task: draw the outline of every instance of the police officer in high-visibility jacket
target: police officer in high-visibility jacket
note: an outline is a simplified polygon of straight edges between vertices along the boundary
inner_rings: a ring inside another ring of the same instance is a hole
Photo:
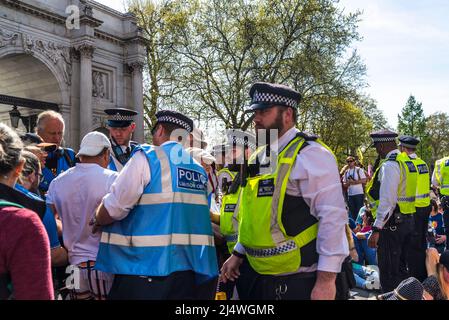
[[[256,137],[248,131],[232,130],[228,130],[227,134],[228,140],[228,153],[229,163],[223,170],[228,170],[231,180],[226,182],[220,210],[220,228],[221,232],[225,237],[230,254],[232,252],[237,241],[238,233],[238,210],[236,210],[241,190],[241,182],[240,178],[244,173],[242,172],[245,159],[247,161],[256,148]]]
[[[396,139],[397,133],[387,130],[381,130],[370,134],[380,159],[379,165],[367,186],[367,195],[372,214],[375,219],[373,227],[373,233],[369,236],[368,245],[372,248],[377,248],[378,262],[382,292],[393,291],[401,281],[408,277],[408,273],[406,260],[410,245],[408,241],[414,229],[415,200],[417,187],[417,170],[414,164],[406,154],[400,152],[397,148]]]
[[[118,177],[109,194],[105,196],[92,223],[95,229],[104,224],[96,265],[99,270],[115,274],[115,278],[108,299],[214,299],[218,271],[207,198],[207,176],[204,168],[189,155],[178,141],[184,139],[193,128],[193,121],[184,115],[173,111],[159,111],[156,115],[157,121],[152,130],[154,145],[142,145],[136,148],[133,155]]]
[[[428,227],[429,216],[431,211],[430,198],[430,176],[429,169],[426,163],[416,155],[416,150],[420,140],[414,137],[405,135],[399,137],[399,150],[406,153],[416,166],[418,175],[417,178],[416,201],[415,199],[416,212],[414,215],[414,231],[410,240],[410,248],[407,260],[410,275],[416,278],[422,282],[427,278],[427,272],[425,263],[427,244],[426,236]]]
[[[250,94],[252,101],[250,111],[254,113],[254,123],[259,137],[262,129],[276,129],[278,135],[264,139],[270,143],[259,148],[250,159],[249,174],[240,199],[238,241],[231,256],[222,267],[221,274],[223,281],[234,280],[239,277],[239,268],[245,255],[251,268],[247,271],[252,279],[248,284],[248,295],[252,299],[336,299],[336,275],[340,272],[342,263],[349,252],[345,232],[345,225],[348,219],[340,184],[337,163],[333,154],[317,137],[301,133],[295,127],[300,94],[289,87],[277,84],[258,82],[251,87]]]
[[[136,127],[134,119],[138,114],[136,111],[124,108],[111,108],[103,110],[107,115],[107,124],[111,144],[110,153],[110,159],[108,169],[115,171],[120,172],[129,160],[134,149],[138,146],[137,142],[131,140]]]
[[[449,186],[449,156],[436,160],[434,170],[432,176],[432,185],[437,188],[440,198],[441,204],[443,208],[444,212],[443,216],[445,228],[446,236],[446,248],[449,248]]]

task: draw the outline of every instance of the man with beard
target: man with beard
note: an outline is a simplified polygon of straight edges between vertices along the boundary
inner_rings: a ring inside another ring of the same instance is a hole
[[[248,282],[248,295],[250,299],[336,299],[336,276],[349,252],[345,232],[345,225],[347,218],[336,159],[332,153],[317,137],[303,133],[296,129],[297,109],[301,95],[298,92],[284,85],[258,82],[251,87],[250,94],[252,102],[249,112],[254,112],[255,130],[278,130],[277,139],[270,137],[269,143],[255,152],[250,160],[249,167],[249,175],[245,181],[240,199],[238,241],[231,256],[222,267],[221,274],[223,282],[236,280],[239,276],[239,268],[246,256],[250,266],[245,275],[253,278],[253,282]]]
[[[108,167],[108,169],[119,172],[121,171],[131,157],[132,152],[138,144],[137,142],[131,141],[132,135],[136,127],[134,120],[134,118],[138,113],[132,110],[124,108],[112,108],[103,110],[108,116],[107,126],[109,130],[111,146],[110,153],[110,161]]]

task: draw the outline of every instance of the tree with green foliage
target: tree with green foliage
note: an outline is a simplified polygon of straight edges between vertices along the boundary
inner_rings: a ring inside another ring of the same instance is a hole
[[[429,164],[434,164],[435,161],[441,158],[449,155],[449,115],[446,113],[438,112],[429,116],[426,121],[426,134],[428,138],[428,142],[431,152]]]
[[[422,103],[416,101],[415,97],[412,95],[410,95],[404,108],[401,110],[401,114],[398,115],[398,133],[404,135],[410,135],[414,137],[419,138],[421,142],[418,146],[417,153],[424,161],[429,162],[430,152],[427,141],[428,137],[426,133],[426,118],[422,107]]]
[[[248,128],[251,124],[251,117],[243,112],[250,102],[248,92],[251,84],[257,81],[277,82],[291,86],[302,94],[298,127],[302,130],[316,129],[327,136],[341,136],[337,131],[353,125],[362,144],[369,136],[370,128],[382,125],[385,120],[373,102],[359,91],[365,87],[365,67],[356,51],[349,52],[350,44],[360,39],[357,29],[360,12],[345,14],[334,0],[213,0],[208,1],[190,0],[131,0],[130,6],[145,34],[148,57],[146,72],[145,110],[151,119],[158,107],[173,109],[186,113],[196,120],[197,124],[215,125],[219,123],[222,128]],[[360,122],[364,127],[346,122],[339,126],[337,122],[319,124],[320,118],[330,121],[338,116],[343,117],[350,114],[355,118],[361,116]],[[333,149],[352,152],[352,142],[336,140],[329,143]],[[341,115],[335,113],[340,107],[343,111]]]

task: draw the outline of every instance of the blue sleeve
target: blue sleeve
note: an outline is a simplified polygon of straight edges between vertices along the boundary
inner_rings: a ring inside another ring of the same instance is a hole
[[[43,223],[48,235],[50,244],[50,248],[55,248],[60,246],[60,243],[58,238],[56,222],[52,211],[49,205],[45,206],[47,207],[45,214],[43,218]]]

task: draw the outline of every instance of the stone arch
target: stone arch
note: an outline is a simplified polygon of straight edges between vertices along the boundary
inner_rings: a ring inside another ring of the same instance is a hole
[[[57,67],[56,64],[43,54],[39,52],[28,52],[22,47],[7,46],[0,49],[0,59],[13,55],[26,55],[36,59],[45,65],[50,72],[56,80],[58,84],[60,93],[61,101],[59,102],[61,106],[71,106],[70,95],[70,87],[65,81],[60,71]]]

